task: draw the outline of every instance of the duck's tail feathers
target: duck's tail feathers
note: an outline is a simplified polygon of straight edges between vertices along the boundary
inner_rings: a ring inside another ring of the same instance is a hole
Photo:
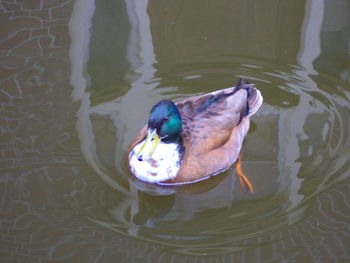
[[[245,79],[240,78],[236,86],[235,91],[242,89],[245,89],[247,93],[247,105],[245,111],[243,115],[246,117],[249,117],[256,113],[261,106],[263,101],[262,95],[258,89],[256,89],[254,84],[247,83]]]

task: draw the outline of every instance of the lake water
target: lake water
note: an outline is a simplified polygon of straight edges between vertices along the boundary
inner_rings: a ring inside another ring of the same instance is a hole
[[[349,206],[350,168],[350,2],[346,0],[272,1],[143,1],[82,0],[17,2],[6,0],[0,2],[0,65],[0,154],[0,262],[350,262]],[[178,100],[235,85],[239,78],[244,78],[256,85],[264,97],[264,104],[251,121],[251,126],[242,148],[243,169],[254,186],[254,194],[247,193],[239,184],[234,168],[200,183],[178,187],[161,187],[140,182],[131,175],[126,164],[128,148],[140,129],[146,124],[151,107],[161,99]]]

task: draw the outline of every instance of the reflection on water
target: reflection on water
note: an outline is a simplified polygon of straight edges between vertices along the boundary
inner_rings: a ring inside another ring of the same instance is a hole
[[[327,75],[319,76],[312,63],[320,56],[321,43],[320,36],[323,18],[323,2],[310,2],[306,7],[306,15],[302,25],[303,33],[300,39],[301,46],[295,64],[280,64],[274,60],[233,55],[211,58],[210,64],[204,58],[202,63],[180,63],[181,55],[170,71],[163,75],[157,71],[166,55],[160,52],[158,64],[155,57],[152,35],[160,34],[154,28],[151,36],[149,13],[156,12],[158,7],[147,12],[146,2],[133,1],[126,4],[126,10],[130,23],[130,35],[127,44],[127,58],[132,72],[126,76],[131,87],[123,94],[93,105],[88,101],[102,101],[99,97],[95,98],[103,87],[92,87],[97,90],[91,94],[86,91],[87,86],[73,85],[76,93],[83,94],[88,107],[83,102],[77,119],[86,120],[77,126],[84,155],[100,177],[122,195],[109,210],[110,220],[90,219],[99,224],[122,233],[173,247],[177,252],[192,254],[212,254],[233,252],[238,248],[224,245],[229,242],[255,237],[284,228],[304,218],[314,196],[344,178],[344,170],[348,169],[349,152],[345,146],[349,141],[348,134],[349,122],[347,117],[349,113],[348,102],[349,92],[341,81],[331,80],[331,85],[324,86],[329,80]],[[145,184],[131,177],[125,165],[125,159],[128,147],[140,128],[146,123],[149,110],[160,99],[178,99],[226,87],[221,83],[234,83],[238,77],[244,77],[255,83],[265,97],[265,104],[253,120],[253,127],[243,146],[244,167],[255,188],[255,195],[250,195],[240,189],[233,170],[194,185],[179,187],[163,187]],[[87,59],[72,59],[72,64],[84,69]],[[80,45],[72,46],[72,53],[84,51]],[[72,44],[79,42],[79,36],[72,34]],[[90,69],[89,77],[94,84],[94,71]],[[96,65],[93,56],[88,63]],[[75,73],[83,77],[83,71]],[[91,43],[90,47],[95,47],[97,43]],[[97,51],[92,49],[91,54]]]
[[[281,93],[279,97],[283,99],[280,105],[269,104],[269,99],[253,120],[253,127],[246,139],[243,150],[244,167],[255,188],[254,195],[247,194],[240,187],[232,169],[209,180],[193,185],[181,187],[162,187],[146,184],[131,178],[124,164],[124,155],[116,159],[122,174],[115,175],[115,158],[103,158],[114,155],[114,148],[106,144],[105,129],[100,127],[109,127],[112,132],[107,140],[113,140],[113,135],[119,140],[125,140],[125,135],[118,133],[117,126],[123,124],[126,128],[136,126],[132,119],[113,119],[109,117],[119,104],[115,104],[92,112],[91,119],[94,130],[94,140],[98,148],[97,160],[107,171],[109,177],[122,187],[129,183],[128,197],[116,202],[110,209],[111,221],[94,221],[115,230],[176,247],[186,247],[186,253],[202,254],[202,249],[215,248],[214,253],[228,252],[237,248],[222,247],[222,244],[275,231],[294,223],[304,218],[314,196],[344,178],[343,171],[347,169],[349,161],[349,152],[345,146],[348,142],[348,109],[342,105],[345,101],[337,100],[317,87],[316,91],[302,85],[310,79],[304,80],[294,74],[297,67],[293,66],[286,72],[265,72],[263,67],[258,67],[262,72],[251,72],[251,66],[245,69],[247,75],[254,74],[256,83],[266,97]],[[128,149],[121,144],[117,144],[117,150],[125,154]],[[117,109],[128,111],[129,103]],[[277,82],[278,86],[279,92],[273,87]],[[134,137],[131,135],[126,147]],[[298,66],[298,73],[303,69]],[[264,80],[259,82],[259,77]]]
[[[0,257],[10,262],[70,261],[75,262],[126,262],[134,261],[168,262],[191,262],[280,261],[319,262],[321,257],[330,262],[349,260],[347,248],[348,238],[348,204],[350,152],[349,148],[350,80],[349,45],[350,31],[349,2],[345,0],[329,1],[272,1],[268,3],[253,0],[228,3],[220,1],[145,1],[64,1],[59,4],[44,0],[39,4],[4,1],[0,6],[4,13],[0,18],[7,26],[0,29],[0,68],[1,150],[0,204],[1,210]],[[176,100],[232,86],[240,76],[256,84],[264,97],[264,104],[252,121],[251,128],[242,148],[243,168],[254,186],[255,194],[249,194],[242,189],[233,169],[199,183],[178,187],[162,187],[143,183],[132,177],[125,165],[129,144],[147,121],[149,109],[162,98]]]

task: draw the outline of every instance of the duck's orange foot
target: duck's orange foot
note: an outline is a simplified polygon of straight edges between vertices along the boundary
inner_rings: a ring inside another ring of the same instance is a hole
[[[251,183],[247,177],[244,174],[242,170],[241,162],[241,158],[239,154],[236,164],[236,170],[238,177],[239,181],[244,189],[245,189],[251,193],[254,193],[253,187]]]

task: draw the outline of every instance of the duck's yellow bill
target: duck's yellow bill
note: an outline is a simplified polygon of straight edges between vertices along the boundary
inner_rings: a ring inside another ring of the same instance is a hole
[[[141,148],[137,154],[137,159],[141,161],[144,160],[146,160],[152,157],[152,155],[160,142],[160,139],[157,133],[155,128],[154,130],[148,129],[147,135],[145,140]]]

